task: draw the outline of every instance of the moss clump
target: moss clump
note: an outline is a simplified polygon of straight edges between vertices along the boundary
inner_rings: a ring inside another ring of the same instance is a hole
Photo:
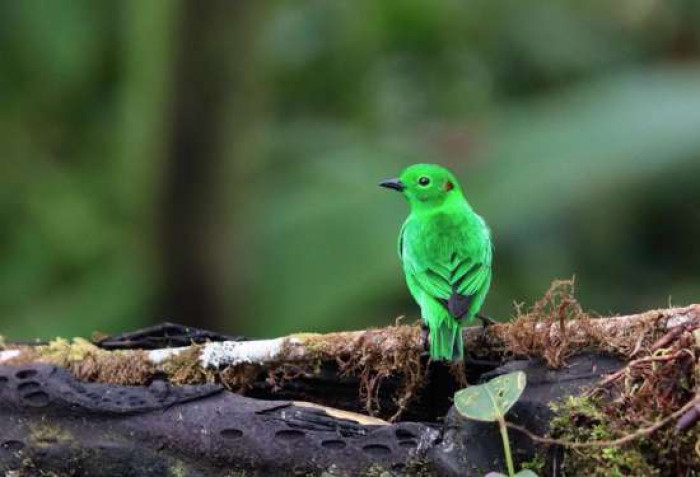
[[[100,353],[100,349],[87,340],[78,337],[70,341],[63,338],[57,338],[49,343],[48,345],[40,348],[40,356],[45,360],[53,363],[65,365],[71,362],[83,360],[90,354]]]
[[[595,477],[621,476],[643,476],[696,475],[700,470],[700,464],[694,451],[694,446],[698,438],[697,430],[681,435],[671,427],[659,431],[648,438],[641,438],[619,447],[598,447],[566,448],[562,468],[565,475],[583,475]],[[640,427],[640,423],[631,423],[620,417],[614,407],[604,405],[600,400],[589,397],[576,397],[553,407],[557,417],[551,421],[551,436],[569,442],[611,441],[632,433]]]
[[[212,382],[214,379],[214,373],[205,371],[200,364],[199,360],[202,346],[200,345],[192,345],[187,349],[182,351],[167,358],[161,365],[162,370],[169,378],[172,383],[180,385],[187,384],[199,384],[207,382]]]
[[[325,334],[303,333],[292,335],[284,343],[280,355],[285,361],[268,370],[268,381],[276,383],[306,375],[314,375],[319,373],[324,362],[334,362],[338,364],[340,377],[357,377],[360,383],[360,398],[364,403],[364,407],[371,416],[381,415],[387,416],[389,420],[395,420],[403,413],[425,383],[427,370],[421,361],[422,345],[421,330],[418,326],[398,325],[382,329],[370,329],[360,333],[350,333],[342,332]],[[401,386],[394,392],[392,409],[380,409],[379,398],[382,386],[389,377],[400,377]]]
[[[395,466],[390,470],[379,464],[374,464],[362,472],[361,477],[396,477],[400,476],[423,477],[435,477],[438,475],[429,462],[419,459],[412,459],[407,462],[405,466],[401,465]],[[326,475],[338,475],[336,474],[323,474]]]
[[[574,279],[553,281],[548,292],[527,310],[521,305],[516,306],[516,317],[509,324],[498,324],[491,327],[491,332],[496,339],[503,342],[505,352],[518,356],[525,356],[544,359],[551,367],[561,367],[569,357],[585,351],[606,352],[629,358],[642,349],[649,347],[668,331],[665,326],[669,315],[656,311],[652,311],[637,317],[633,320],[617,326],[608,327],[591,313],[587,313],[575,297]]]
[[[156,371],[156,367],[149,359],[146,351],[104,351],[83,338],[75,338],[71,341],[61,338],[57,338],[45,346],[26,347],[20,348],[22,352],[19,357],[8,360],[6,364],[17,365],[28,363],[42,363],[60,366],[67,369],[80,380],[125,385],[138,385],[147,384],[152,378]]]
[[[54,445],[58,443],[67,443],[73,440],[72,434],[59,426],[45,421],[39,423],[30,425],[30,437],[37,446],[47,446]]]
[[[420,459],[413,459],[409,460],[406,466],[402,471],[404,475],[416,477],[434,477],[438,475],[430,463],[424,460]]]
[[[169,475],[172,477],[186,477],[187,475],[187,471],[183,463],[179,461],[176,461],[172,466],[170,469]]]
[[[82,360],[69,362],[66,367],[80,380],[95,382],[111,383],[122,385],[142,385],[150,382],[156,372],[156,367],[148,358],[147,352],[141,351],[132,351],[128,353],[117,351],[110,352],[99,350],[98,352],[88,353]]]
[[[516,306],[517,317],[512,321],[503,337],[507,349],[516,355],[541,357],[551,366],[558,367],[562,365],[568,357],[590,346],[599,340],[592,332],[595,328],[590,325],[590,316],[584,312],[582,307],[575,297],[574,280],[554,281],[547,292],[528,311],[523,311],[522,306]],[[566,323],[575,320],[581,332],[575,337],[566,332]],[[560,333],[552,333],[551,328],[559,326]]]
[[[532,470],[535,474],[540,475],[544,475],[545,470],[546,466],[546,460],[545,456],[541,453],[537,453],[530,461],[522,462],[520,465],[521,469],[527,469]]]
[[[363,334],[357,342],[351,343],[351,348],[345,348],[347,344],[343,345],[336,356],[342,375],[358,376],[360,380],[360,397],[365,400],[365,408],[370,415],[376,415],[379,411],[379,394],[382,383],[391,376],[401,376],[401,384],[394,396],[396,407],[394,413],[389,418],[390,422],[398,419],[425,384],[427,377],[427,370],[421,361],[422,347],[415,345],[422,342],[420,328],[416,326],[399,325],[392,327],[390,333],[374,333],[370,330]],[[390,344],[384,342],[391,340]],[[386,350],[392,350],[388,354]]]
[[[639,450],[634,448],[622,448],[608,447],[604,448],[592,447],[584,448],[568,449],[562,466],[565,473],[575,475],[585,475],[593,477],[655,475],[655,471],[645,461]],[[551,434],[557,438],[567,441],[574,442],[608,441],[619,437],[612,424],[596,402],[589,398],[577,397],[573,397],[561,404],[552,407],[557,416],[551,423]]]

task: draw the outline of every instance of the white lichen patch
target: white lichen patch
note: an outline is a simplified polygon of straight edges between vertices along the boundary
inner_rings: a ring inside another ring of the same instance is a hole
[[[6,350],[4,351],[0,351],[0,363],[7,361],[16,357],[20,355],[20,350]]]
[[[155,364],[159,364],[174,356],[178,355],[182,352],[190,350],[190,347],[179,347],[177,348],[170,348],[156,349],[148,352],[148,357],[151,362]]]
[[[244,342],[230,341],[211,343],[206,344],[201,352],[200,359],[202,367],[207,368],[218,368],[225,365],[231,366],[244,363],[259,364],[263,364],[276,358],[280,354],[285,338],[279,338],[277,339],[250,341]]]

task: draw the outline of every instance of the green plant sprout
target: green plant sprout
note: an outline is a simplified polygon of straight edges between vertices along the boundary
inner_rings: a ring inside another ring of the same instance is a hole
[[[454,403],[458,412],[467,418],[487,422],[498,422],[503,443],[505,457],[509,477],[537,477],[535,473],[528,469],[524,469],[515,474],[507,428],[504,416],[519,399],[526,386],[526,376],[524,372],[519,371],[497,377],[486,383],[469,387],[456,392],[454,399]],[[507,477],[502,473],[490,472],[486,477]]]

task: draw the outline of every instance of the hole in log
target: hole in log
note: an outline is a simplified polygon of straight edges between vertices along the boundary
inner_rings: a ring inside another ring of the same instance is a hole
[[[2,447],[10,451],[15,452],[22,450],[25,446],[26,445],[22,442],[17,440],[10,440],[3,442]]]
[[[336,450],[344,449],[347,445],[344,441],[338,440],[325,440],[321,443],[322,447],[329,449]]]
[[[22,397],[26,404],[37,407],[42,407],[48,404],[50,399],[48,394],[42,391],[37,391],[29,393]]]
[[[26,369],[28,370],[22,370],[17,372],[15,375],[17,378],[22,380],[30,378],[35,376],[38,374],[36,370]]]
[[[391,454],[391,450],[388,446],[380,444],[371,444],[363,447],[362,449],[366,454],[374,456],[385,456]]]
[[[397,439],[415,439],[417,436],[413,433],[405,429],[398,428],[400,429],[396,429],[395,434]]]
[[[220,434],[223,438],[228,439],[235,439],[239,438],[243,436],[243,432],[241,430],[233,428],[227,428],[220,431]]]

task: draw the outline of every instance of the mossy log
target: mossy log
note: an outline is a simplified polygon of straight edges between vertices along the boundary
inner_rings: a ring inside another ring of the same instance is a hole
[[[507,323],[463,329],[467,359],[462,366],[444,366],[427,360],[421,327],[399,324],[386,328],[324,334],[298,334],[272,340],[208,342],[160,349],[118,349],[118,340],[110,340],[109,350],[99,346],[105,340],[59,339],[41,345],[5,345],[0,352],[0,417],[6,433],[0,435],[0,464],[27,472],[64,469],[62,455],[70,455],[71,471],[107,468],[117,462],[113,475],[225,475],[228,468],[231,475],[381,475],[482,475],[500,456],[496,446],[485,445],[495,429],[470,426],[450,410],[452,393],[459,387],[518,366],[533,379],[510,419],[534,432],[576,441],[596,441],[603,429],[608,440],[634,433],[634,426],[660,421],[690,405],[695,394],[697,331],[700,327],[700,305],[656,310],[634,315],[594,318],[584,313],[561,282],[533,307]],[[593,442],[590,453],[577,447],[575,454],[547,451],[535,460],[567,469],[567,475],[612,475],[636,475],[635,471],[654,469],[667,476],[700,469],[692,449],[697,436],[695,426],[686,422],[677,440],[673,426],[656,426],[664,439],[640,440],[646,447],[602,453]],[[532,458],[543,447],[527,445],[528,435],[513,436],[518,463]],[[548,403],[579,395],[581,386],[592,386],[589,400],[551,412]]]
[[[563,364],[568,356],[587,350],[614,354],[630,358],[650,350],[669,333],[700,325],[700,305],[656,310],[627,316],[592,318],[582,312],[577,304],[551,298],[544,304],[518,316],[512,321],[487,327],[465,327],[463,333],[467,358],[465,366],[428,365],[423,334],[419,326],[401,325],[358,331],[321,334],[297,334],[269,340],[211,342],[183,347],[148,350],[106,350],[84,339],[58,340],[39,346],[7,346],[0,353],[0,364],[46,363],[65,367],[82,381],[139,386],[164,377],[174,384],[218,383],[231,390],[257,398],[305,400],[394,420],[399,417],[432,420],[446,412],[450,405],[451,391],[512,358],[541,358],[554,367]],[[424,392],[429,381],[430,393]]]

